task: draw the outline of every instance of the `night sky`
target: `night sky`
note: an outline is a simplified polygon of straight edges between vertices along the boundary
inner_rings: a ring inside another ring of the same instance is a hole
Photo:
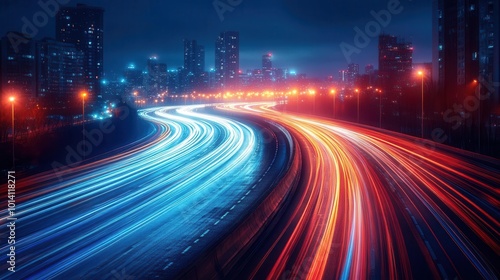
[[[123,0],[99,1],[95,0],[75,1],[68,2],[72,6],[81,3],[105,8],[105,72],[114,71],[120,73],[130,62],[143,67],[147,58],[155,54],[161,62],[167,63],[169,70],[183,65],[183,38],[195,39],[206,48],[206,70],[214,66],[214,51],[215,39],[221,31],[235,30],[240,32],[240,68],[244,70],[252,68],[260,68],[262,53],[273,52],[274,67],[287,68],[318,77],[334,74],[340,69],[346,68],[347,62],[339,47],[341,41],[352,45],[355,33],[353,28],[357,26],[364,30],[366,24],[373,19],[369,11],[387,9],[388,2],[396,0],[351,0],[347,1],[319,0],[244,0],[230,12],[224,13],[224,21],[220,20],[211,0],[162,1],[158,0],[143,1]],[[400,0],[403,12],[392,16],[392,20],[383,32],[395,35],[400,35],[414,43],[414,62],[431,62],[432,0]],[[31,20],[34,13],[41,9],[36,0],[2,0],[0,6],[0,34],[4,35],[9,31],[20,31],[23,25],[21,19],[24,15]],[[359,63],[363,74],[365,64],[372,63],[377,69],[377,39],[373,38],[368,46],[362,49],[360,54],[352,54],[352,62]],[[55,37],[55,20],[51,19],[48,25],[41,28],[36,38]]]

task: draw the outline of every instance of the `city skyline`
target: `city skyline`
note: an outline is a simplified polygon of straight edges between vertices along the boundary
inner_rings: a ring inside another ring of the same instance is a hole
[[[373,14],[387,9],[389,3],[399,3],[400,13],[392,15],[386,26],[381,28],[380,32],[404,37],[415,45],[414,62],[431,62],[432,46],[432,22],[430,1],[416,3],[408,1],[378,1],[358,7],[352,4],[338,3],[333,6],[325,1],[315,1],[306,5],[294,2],[283,3],[243,2],[232,10],[224,12],[222,22],[212,2],[202,3],[181,3],[169,4],[152,1],[143,4],[125,3],[121,7],[110,2],[102,3],[92,0],[71,2],[66,5],[81,3],[104,8],[104,43],[106,47],[104,51],[104,73],[116,72],[120,73],[131,63],[145,68],[145,58],[156,56],[168,65],[169,69],[175,69],[183,65],[183,40],[187,38],[195,40],[201,45],[205,46],[206,57],[205,62],[207,70],[215,67],[215,40],[220,32],[235,30],[240,32],[240,70],[260,68],[262,54],[272,52],[274,66],[286,68],[318,78],[333,75],[350,63],[343,54],[340,45],[344,43],[354,46],[355,28],[365,29],[366,25],[375,20]],[[35,3],[20,10],[19,3],[7,2],[2,3],[0,15],[9,20],[0,30],[2,36],[11,31],[21,31],[24,25],[23,16],[30,22],[34,14],[43,9]],[[377,65],[377,42],[376,37],[369,38],[369,44],[350,57],[352,62],[363,66],[368,64]],[[55,18],[49,18],[47,24],[37,29],[35,39],[46,37],[55,37]],[[332,14],[311,16],[309,10],[319,8]],[[134,15],[121,11],[127,5],[127,11],[134,10]],[[253,12],[261,9],[256,19]]]
[[[4,175],[0,187],[4,192],[1,216],[5,222],[0,257],[0,279],[312,279],[499,279],[500,267],[500,181],[500,0],[310,0],[247,1],[243,0],[132,1],[4,0],[0,5],[0,87],[0,169]]]

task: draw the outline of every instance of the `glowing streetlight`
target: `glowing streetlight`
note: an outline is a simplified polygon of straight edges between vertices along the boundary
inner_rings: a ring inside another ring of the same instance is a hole
[[[330,92],[333,96],[333,116],[335,119],[336,113],[336,91],[337,90],[333,89],[331,90],[330,91]]]
[[[357,94],[357,121],[359,124],[360,120],[360,105],[359,107],[360,101],[360,93],[359,89],[355,89],[355,91]]]
[[[293,89],[292,92],[293,95],[296,96],[296,111],[298,111],[299,107],[299,95],[297,89]]]
[[[87,93],[86,92],[82,92],[81,96],[82,100],[82,144],[85,140],[85,98],[87,97]],[[83,153],[83,156],[85,160],[85,154],[87,153]]]
[[[421,115],[421,138],[424,138],[424,75],[423,71],[418,71],[418,73],[417,73],[421,78],[421,106],[422,110]]]
[[[15,168],[15,119],[14,104],[15,98],[16,97],[12,96],[8,98],[11,103],[12,109],[12,152],[13,168]]]
[[[379,126],[381,129],[382,125],[382,90],[375,89],[377,90],[375,91],[380,93],[379,98]]]
[[[481,124],[482,126],[481,119],[481,98],[478,98],[479,102],[478,100],[478,151],[480,154],[481,150]],[[479,83],[477,79],[474,79],[473,82],[477,87],[477,91],[476,96],[479,97],[481,96],[481,83]]]
[[[85,121],[85,98],[87,97],[87,93],[85,92],[84,91],[81,95],[82,101],[82,119],[84,123]]]
[[[313,115],[316,109],[315,106],[316,108],[316,91],[312,89],[310,89],[308,90],[309,94],[313,97]]]

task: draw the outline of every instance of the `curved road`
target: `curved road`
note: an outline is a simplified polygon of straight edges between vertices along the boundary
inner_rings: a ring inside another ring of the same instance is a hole
[[[18,279],[85,279],[170,278],[194,261],[202,252],[226,235],[239,219],[251,210],[255,203],[270,191],[269,185],[283,174],[287,165],[283,160],[289,152],[286,147],[279,146],[275,134],[268,132],[270,126],[264,122],[243,122],[212,114],[204,114],[204,106],[147,109],[141,112],[142,116],[156,124],[157,132],[154,138],[125,152],[73,169],[59,182],[56,175],[50,172],[27,178],[17,178],[16,199],[17,208],[16,235],[16,272],[13,276]],[[0,256],[1,267],[0,278],[8,276],[5,253]],[[7,214],[4,209],[0,214],[5,225]],[[6,243],[1,245],[1,252],[8,252]]]
[[[239,262],[227,276],[228,279],[408,279],[412,278],[425,279],[436,278],[497,279],[499,275],[500,251],[500,161],[399,134],[308,116],[283,114],[271,109],[273,104],[223,107],[219,109],[262,117],[282,125],[293,134],[301,148],[304,167],[300,184],[286,208],[282,209],[282,216],[258,241],[245,260]]]

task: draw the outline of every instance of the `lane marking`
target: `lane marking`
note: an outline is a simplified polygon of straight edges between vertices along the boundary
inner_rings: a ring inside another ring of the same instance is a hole
[[[189,246],[181,253],[184,254],[191,249],[191,246]]]
[[[173,266],[173,262],[171,262],[162,269],[164,270],[168,269],[172,264]]]
[[[199,237],[203,237],[211,230],[208,229]]]

